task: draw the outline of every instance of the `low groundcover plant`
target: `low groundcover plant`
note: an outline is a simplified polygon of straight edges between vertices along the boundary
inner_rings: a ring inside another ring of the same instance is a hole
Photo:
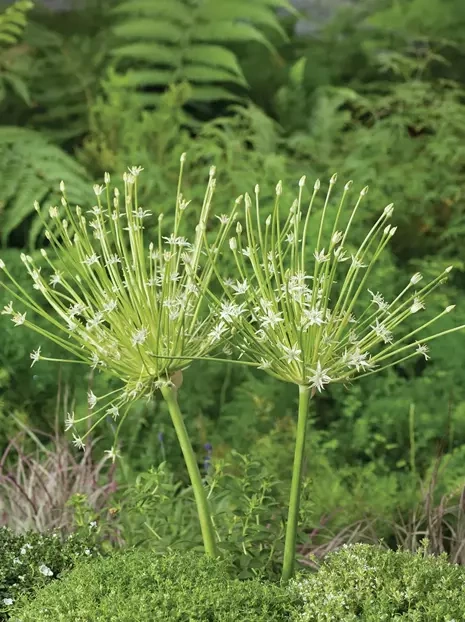
[[[157,556],[153,551],[137,549],[117,553],[96,563],[81,564],[62,579],[58,585],[50,585],[38,592],[34,600],[20,602],[14,612],[15,616],[23,622],[43,622],[51,620],[78,621],[137,620],[141,622],[233,622],[237,621],[258,622],[283,622],[291,619],[299,598],[283,587],[256,579],[241,581],[228,575],[226,560],[216,560],[190,552],[172,552],[163,556]]]
[[[393,551],[365,544],[345,545],[337,551],[329,554],[317,572],[301,574],[288,584],[290,591],[303,600],[303,604],[293,620],[297,622],[328,622],[338,620],[346,622],[403,620],[414,622],[458,622],[465,619],[465,593],[464,588],[465,572],[464,567],[449,563],[445,553],[438,557],[426,553],[428,542],[424,541],[420,550],[415,554],[401,550]]]
[[[9,614],[17,602],[23,597],[27,599],[34,591],[59,578],[74,567],[77,562],[94,558],[100,554],[99,548],[96,544],[96,531],[92,524],[87,528],[87,535],[79,534],[71,534],[65,538],[57,531],[51,531],[46,534],[41,534],[31,531],[24,534],[16,534],[7,527],[0,528],[0,620],[9,619]]]

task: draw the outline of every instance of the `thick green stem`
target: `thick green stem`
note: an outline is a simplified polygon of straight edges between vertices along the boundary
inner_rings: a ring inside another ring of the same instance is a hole
[[[284,553],[283,567],[281,581],[286,582],[292,578],[294,572],[296,549],[296,542],[299,513],[301,490],[302,469],[305,444],[307,421],[309,402],[311,395],[311,389],[306,386],[299,386],[299,401],[297,429],[291,487],[286,534]]]
[[[218,557],[218,554],[212,521],[208,505],[207,497],[198,466],[196,458],[183,419],[177,400],[177,389],[169,387],[163,387],[161,391],[167,404],[180,446],[182,451],[193,489],[199,518],[205,551],[206,554],[214,558]]]

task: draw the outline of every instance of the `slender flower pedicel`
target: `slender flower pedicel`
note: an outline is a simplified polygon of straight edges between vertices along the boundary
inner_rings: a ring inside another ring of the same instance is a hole
[[[110,416],[118,422],[114,446],[106,452],[113,461],[118,455],[117,443],[119,431],[133,401],[143,397],[150,398],[159,389],[166,400],[190,476],[196,500],[206,552],[216,557],[216,544],[206,497],[197,462],[177,402],[177,391],[182,381],[182,371],[195,359],[211,356],[225,347],[230,336],[230,326],[222,320],[219,305],[208,304],[204,294],[215,271],[214,265],[218,250],[228,238],[228,232],[235,219],[236,202],[228,217],[222,216],[216,222],[211,244],[207,239],[206,231],[215,184],[215,170],[212,166],[194,238],[191,242],[179,234],[182,218],[189,203],[180,192],[184,159],[183,155],[174,212],[174,224],[171,231],[164,230],[162,213],[158,217],[158,235],[148,244],[144,236],[144,228],[153,215],[138,204],[137,178],[143,169],[134,166],[124,176],[124,196],[116,188],[111,192],[109,175],[105,173],[105,185],[94,185],[97,204],[85,213],[79,206],[74,209],[68,204],[65,185],[61,183],[61,207],[50,207],[50,224],[43,222],[49,246],[41,252],[53,275],[47,279],[29,255],[21,256],[36,289],[43,295],[44,305],[39,304],[20,286],[1,259],[0,268],[5,277],[0,284],[28,310],[24,313],[15,310],[12,302],[1,311],[18,327],[24,325],[74,354],[75,361],[109,373],[121,381],[121,387],[103,396],[88,392],[88,415],[77,419],[73,413],[67,413],[65,428],[72,431],[74,446],[84,449],[86,436],[102,421]],[[30,310],[48,321],[50,329],[34,324],[26,314]],[[32,365],[47,359],[40,346],[30,354]],[[85,435],[79,435],[76,425],[88,418],[93,420]]]
[[[318,223],[311,217],[320,185],[319,180],[315,183],[308,208],[304,213],[302,199],[305,177],[300,179],[298,197],[284,215],[280,203],[282,184],[278,182],[273,211],[268,216],[259,204],[259,188],[255,187],[255,201],[245,194],[243,222],[236,223],[236,235],[228,241],[237,265],[239,280],[232,283],[219,277],[226,296],[221,303],[221,319],[238,334],[240,355],[277,379],[293,383],[299,387],[298,421],[282,577],[285,582],[293,575],[302,468],[309,400],[332,383],[346,383],[419,355],[429,358],[426,342],[464,327],[460,326],[420,339],[418,334],[454,308],[450,305],[440,314],[408,333],[400,328],[411,315],[422,312],[428,295],[449,276],[451,266],[422,288],[419,284],[423,277],[416,272],[393,301],[386,301],[382,294],[368,289],[369,277],[377,260],[397,229],[388,223],[393,213],[392,204],[385,207],[356,252],[347,242],[353,220],[368,189],[363,188],[347,218],[344,207],[353,182],[346,183],[332,223],[327,222],[330,199],[336,179],[335,175],[331,178]],[[327,238],[322,233],[331,230]]]

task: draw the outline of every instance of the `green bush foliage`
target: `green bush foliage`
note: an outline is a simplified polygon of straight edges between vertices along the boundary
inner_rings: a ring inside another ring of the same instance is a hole
[[[424,549],[415,555],[404,551],[384,550],[378,546],[357,544],[352,546],[345,546],[328,556],[315,575],[305,574],[292,582],[290,589],[301,597],[305,603],[302,609],[294,618],[295,622],[320,622],[338,620],[346,622],[377,622],[397,620],[416,622],[457,622],[465,617],[464,568],[448,563],[446,556],[435,557],[426,554]]]
[[[66,572],[72,569],[79,560],[87,560],[99,555],[98,548],[92,527],[90,525],[87,536],[74,534],[70,535],[63,540],[59,532],[41,534],[31,531],[24,534],[17,534],[5,527],[0,528],[0,620],[8,620],[13,607],[17,601],[24,597],[28,597],[36,590],[59,578]]]
[[[208,622],[233,622],[241,619],[250,622],[283,622],[290,619],[294,606],[295,597],[275,584],[252,580],[243,582],[229,577],[225,564],[194,553],[171,553],[162,557],[150,551],[135,550],[115,554],[110,557],[80,565],[60,581],[52,584],[40,591],[32,601],[14,611],[22,622],[44,622],[52,619],[58,622],[116,621],[129,622],[136,619],[141,622]]]

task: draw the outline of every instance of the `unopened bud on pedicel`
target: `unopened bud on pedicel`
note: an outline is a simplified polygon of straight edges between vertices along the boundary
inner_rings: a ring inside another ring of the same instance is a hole
[[[335,174],[337,173],[333,174],[331,178],[329,183],[332,185],[336,183],[337,179],[337,174]]]
[[[236,250],[237,248],[237,242],[236,238],[231,238],[229,241],[229,245],[231,250]]]
[[[351,187],[353,183],[353,182],[354,181],[350,180],[345,184],[344,189],[346,191],[348,191]]]
[[[417,272],[411,277],[410,282],[413,285],[417,284],[423,278],[421,274],[422,273]]]
[[[276,186],[276,195],[279,196],[282,194],[282,181],[280,180]]]
[[[302,188],[305,184],[306,180],[306,176],[302,176],[299,181],[299,187],[301,187]]]
[[[314,190],[317,191],[321,188],[320,187],[321,184],[319,179],[317,179],[314,184]]]

